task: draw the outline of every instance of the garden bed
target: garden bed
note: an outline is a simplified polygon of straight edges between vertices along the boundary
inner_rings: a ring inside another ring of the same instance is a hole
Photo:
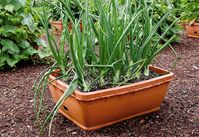
[[[79,136],[118,136],[122,137],[133,136],[139,136],[143,137],[148,136],[199,136],[199,120],[196,118],[199,117],[199,51],[199,39],[189,38],[183,35],[183,37],[180,43],[173,46],[179,55],[180,59],[176,67],[172,70],[175,74],[175,78],[170,87],[165,100],[162,105],[160,111],[154,113],[139,117],[116,124],[96,131],[88,132],[82,130],[64,117],[59,114],[55,119],[52,130],[52,136],[57,136],[61,137],[72,136],[76,137]],[[3,71],[0,72],[0,93],[1,91],[0,100],[0,135],[4,137],[13,136],[11,137],[21,136],[36,137],[39,127],[35,124],[35,116],[33,110],[33,92],[31,91],[31,87],[36,77],[43,69],[48,67],[48,65],[34,65],[30,63],[21,64],[16,69]],[[156,65],[166,69],[170,69],[173,61],[175,58],[170,49],[166,49],[163,53],[159,55],[157,60],[155,63]],[[50,95],[47,91],[45,101],[47,104],[47,110],[50,111],[54,104]],[[47,136],[47,132],[46,134],[43,136]]]

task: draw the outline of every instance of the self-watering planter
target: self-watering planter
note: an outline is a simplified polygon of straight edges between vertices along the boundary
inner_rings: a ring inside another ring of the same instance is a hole
[[[69,31],[71,31],[73,28],[73,26],[71,22],[70,23],[69,21],[68,26]],[[81,33],[83,29],[82,25],[82,23],[81,21],[79,25],[80,27],[80,28]]]
[[[163,101],[168,88],[168,86],[173,77],[173,73],[167,71],[156,67],[150,67],[150,71],[151,70],[161,75],[161,76],[147,80],[123,86],[106,89],[97,91],[84,93],[77,90],[68,98],[65,101],[61,107],[60,106],[59,112],[80,127],[85,130],[93,130],[97,129],[125,120],[141,115],[156,111],[160,109],[160,106]],[[57,102],[63,93],[65,89],[67,89],[68,85],[60,80],[54,80],[49,86],[52,96],[55,102]],[[49,80],[53,80],[56,78],[52,75],[50,75]]]
[[[61,34],[63,29],[62,22],[61,20],[57,21],[50,20],[51,27],[53,31],[54,34],[59,35]]]
[[[187,24],[186,27],[187,35],[191,37],[199,38],[199,23],[197,22],[195,23],[194,23],[191,25]]]
[[[55,21],[51,20],[50,22],[51,26],[52,29],[54,34],[59,35],[62,33],[63,29],[62,21],[61,20],[59,21]],[[69,21],[68,26],[69,31],[73,30],[72,29],[72,23],[70,22]],[[82,22],[80,22],[80,29],[82,32]]]

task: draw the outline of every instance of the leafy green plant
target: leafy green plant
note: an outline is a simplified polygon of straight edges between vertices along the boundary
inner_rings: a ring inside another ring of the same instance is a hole
[[[62,10],[66,10],[64,5],[68,5],[71,11],[75,17],[75,18],[79,18],[79,8],[75,3],[70,1],[71,0],[67,1],[68,0],[63,1],[57,0],[53,0],[52,2],[46,1],[44,2],[48,4],[48,8],[50,13],[50,18],[53,20],[58,21],[56,20],[60,20],[64,17],[61,17],[65,15],[63,13],[62,15]]]
[[[57,20],[61,20],[61,10],[59,9],[62,8],[62,3],[58,0],[54,1],[53,2],[48,4],[49,11],[50,13],[51,19],[57,21]],[[60,8],[56,8],[59,7],[60,7]]]
[[[78,0],[70,0],[81,7],[79,19],[75,17],[70,7],[66,4],[64,4],[64,10],[60,9],[65,17],[63,21],[64,29],[62,33],[61,41],[59,45],[55,42],[55,40],[48,30],[48,18],[45,19],[46,32],[50,49],[55,60],[56,61],[54,65],[43,72],[40,75],[33,86],[35,92],[35,107],[37,110],[37,117],[38,119],[43,107],[43,97],[46,86],[53,81],[48,81],[48,77],[54,70],[59,69],[61,74],[56,79],[64,78],[70,82],[69,87],[57,103],[45,120],[41,130],[42,132],[50,121],[50,127],[49,132],[51,129],[52,121],[64,100],[72,94],[74,90],[78,88],[83,92],[88,92],[92,91],[93,85],[98,85],[98,89],[108,85],[113,86],[118,86],[127,84],[132,80],[139,79],[141,75],[148,76],[149,74],[149,66],[155,57],[164,49],[169,46],[169,44],[175,36],[172,36],[166,40],[164,37],[167,33],[178,20],[177,18],[169,25],[165,31],[161,34],[157,31],[173,11],[172,10],[163,16],[156,22],[154,22],[154,15],[153,11],[155,3],[148,4],[146,0],[126,0],[123,4],[119,4],[117,0],[106,1],[94,0],[95,8],[97,14],[93,15],[89,7],[88,0],[81,4]],[[69,19],[74,26],[70,32],[69,30],[67,24]],[[82,32],[80,29],[80,20],[83,26]],[[40,101],[39,104],[36,104],[37,97]],[[160,41],[164,41],[162,45],[159,45]],[[65,0],[60,0],[63,4]]]
[[[198,0],[181,0],[181,8],[183,12],[181,14],[182,18],[183,16],[182,20],[186,21],[184,22],[188,22],[193,21],[191,22],[198,21],[199,19],[199,4]]]
[[[12,67],[21,60],[28,59],[31,55],[36,54],[38,54],[37,47],[38,49],[38,44],[42,44],[43,42],[39,39],[38,38],[40,34],[40,28],[37,27],[37,22],[35,22],[35,20],[28,3],[29,1],[25,2],[27,1],[11,0],[13,1],[1,1],[0,4],[0,69],[2,69],[8,66]],[[40,52],[41,57],[42,56],[42,52]]]
[[[154,16],[154,22],[158,22],[162,17],[163,16],[168,12],[171,10],[175,10],[179,8],[175,7],[176,5],[177,7],[177,5],[176,1],[169,1],[157,0],[154,4],[154,10],[153,8]],[[170,14],[168,18],[164,20],[164,21],[158,29],[159,34],[161,34],[173,23],[173,19],[174,20],[178,17],[179,17],[178,13],[178,9],[177,11],[172,13],[173,14]],[[179,40],[179,33],[181,29],[179,26],[179,25],[176,24],[172,26],[170,30],[169,30],[165,36],[166,39],[171,37],[171,36],[175,35],[175,37],[172,42],[175,42]]]

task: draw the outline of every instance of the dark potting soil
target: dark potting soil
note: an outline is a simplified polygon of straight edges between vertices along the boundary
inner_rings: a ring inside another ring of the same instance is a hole
[[[90,85],[90,90],[88,91],[83,91],[83,90],[79,85],[77,88],[79,91],[84,92],[93,92],[104,89],[112,88],[114,87],[127,85],[138,82],[151,79],[154,78],[164,75],[165,74],[159,74],[155,72],[150,70],[148,76],[145,76],[144,73],[141,74],[139,78],[135,78],[127,81],[128,82],[122,83],[122,81],[125,81],[121,79],[120,78],[120,83],[121,83],[123,84],[113,84],[112,81],[112,77],[110,75],[105,78],[104,81],[105,81],[103,85],[101,85],[99,81],[93,82],[95,78],[95,77],[89,75],[89,73],[86,74],[84,78],[85,78],[85,82],[88,83],[92,83],[92,85]],[[63,77],[61,80],[68,84],[72,81],[73,77],[73,76],[70,77],[66,79],[68,80],[63,79]]]
[[[85,132],[59,113],[54,120],[52,128],[52,137],[198,137],[199,135],[199,61],[199,39],[189,38],[183,35],[179,44],[175,44],[173,47],[179,55],[179,62],[175,68],[171,69],[172,64],[175,57],[171,49],[167,49],[159,55],[154,63],[157,66],[174,72],[175,78],[171,83],[164,102],[163,102],[159,111],[149,114],[124,121],[98,130],[89,132]],[[35,137],[38,135],[39,127],[35,122],[35,116],[33,104],[33,98],[34,94],[31,90],[34,81],[40,72],[50,66],[46,65],[23,64],[16,68],[16,69],[0,71],[0,137]],[[46,114],[50,112],[55,104],[54,103],[48,90],[46,90],[44,102],[46,107],[46,113],[42,113],[44,119]],[[48,132],[45,132],[43,137],[48,137]],[[127,107],[131,107],[130,103]]]
[[[96,82],[91,85],[91,90],[88,92],[93,92],[99,90],[111,88],[116,87],[118,86],[116,85],[111,84],[112,77],[110,76],[104,80],[106,81],[105,84],[102,86],[101,87],[99,81]],[[156,77],[160,76],[159,74],[153,71],[149,71],[149,75],[147,76],[145,76],[143,72],[140,77],[141,78],[135,78],[128,81],[127,82],[120,85],[119,86],[127,85],[138,82],[151,79]],[[86,81],[88,81],[92,82],[93,80],[93,78],[87,76],[86,79]],[[83,92],[81,88],[80,91],[82,91]],[[120,80],[121,82],[123,81],[121,80]]]

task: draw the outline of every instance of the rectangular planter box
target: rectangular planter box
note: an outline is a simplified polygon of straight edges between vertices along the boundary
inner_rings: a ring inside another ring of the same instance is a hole
[[[199,38],[199,23],[194,23],[191,25],[186,24],[185,28],[186,26],[186,29],[187,35],[191,37]]]
[[[173,77],[173,73],[167,71],[156,67],[151,67],[149,68],[159,74],[164,74],[164,75],[144,81],[139,82],[123,86],[112,88],[91,92],[86,93],[76,90],[63,104],[59,110],[59,112],[72,121],[81,128],[85,130],[93,130],[97,129],[128,119],[155,111],[159,110],[160,106],[164,99],[164,97],[168,89],[169,84]],[[59,80],[57,80],[48,85],[51,92],[53,98],[56,103],[64,91],[68,86],[67,84]],[[49,81],[56,78],[50,74]]]

